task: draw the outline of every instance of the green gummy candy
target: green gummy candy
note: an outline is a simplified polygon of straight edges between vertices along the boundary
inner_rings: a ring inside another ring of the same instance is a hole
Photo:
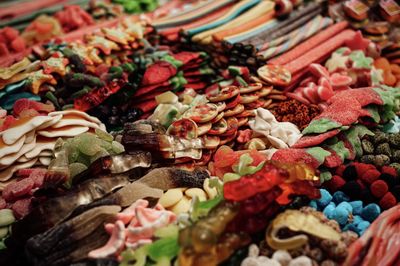
[[[332,174],[328,171],[323,171],[320,173],[320,177],[321,183],[328,181],[332,178]]]
[[[75,139],[77,142],[77,146],[80,152],[86,155],[91,156],[95,155],[101,148],[99,144],[99,140],[96,137],[96,136],[90,133],[84,133],[80,135]]]
[[[95,132],[97,136],[101,139],[106,141],[111,142],[113,141],[113,136],[110,134],[100,129],[95,129]]]
[[[333,129],[340,128],[342,125],[336,122],[326,118],[319,118],[321,119],[312,120],[310,124],[303,130],[302,134],[322,133],[324,133],[328,131]]]
[[[66,149],[68,156],[68,162],[71,163],[76,162],[78,158],[80,153],[78,149],[71,143],[66,142],[64,146],[64,149]]]
[[[15,216],[14,218],[13,211],[10,209],[3,209],[1,210],[0,211],[0,227],[2,227],[7,226],[11,224],[15,221]]]
[[[330,148],[336,152],[343,162],[346,159],[350,158],[350,153],[349,149],[346,148],[344,142],[342,141],[338,141],[337,143],[330,146]]]
[[[8,234],[8,227],[1,227],[0,230],[0,239],[1,239],[5,238]]]
[[[325,160],[325,158],[331,155],[332,154],[328,151],[320,147],[314,147],[306,149],[306,152],[316,159],[320,164],[323,164]]]
[[[179,247],[177,235],[173,237],[169,237],[160,239],[151,244],[148,249],[148,254],[151,259],[155,261],[157,261],[163,258],[166,258],[171,259],[177,256],[179,251]]]
[[[70,175],[72,177],[73,177],[79,174],[87,169],[87,166],[81,163],[73,163],[69,165]]]
[[[120,143],[116,141],[113,141],[112,144],[112,150],[117,154],[121,153],[125,151],[124,146]]]
[[[90,157],[91,159],[91,157],[80,152],[77,158],[76,162],[79,163],[83,164],[87,166],[89,166],[91,163]]]
[[[98,159],[103,157],[111,155],[110,154],[110,153],[104,149],[100,149],[102,150],[98,151],[95,155],[90,158],[90,162],[92,163]]]

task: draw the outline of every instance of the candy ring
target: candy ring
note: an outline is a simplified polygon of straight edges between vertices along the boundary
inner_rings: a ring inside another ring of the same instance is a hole
[[[281,66],[277,65],[263,65],[265,66],[259,68],[257,71],[259,77],[268,83],[274,85],[281,86],[285,86],[289,84],[291,80],[291,75],[290,71]]]
[[[193,120],[185,118],[173,122],[167,129],[167,134],[187,139],[193,139],[198,137],[198,129],[197,125]]]

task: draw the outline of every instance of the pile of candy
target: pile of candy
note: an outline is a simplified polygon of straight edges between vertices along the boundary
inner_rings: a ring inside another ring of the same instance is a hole
[[[391,0],[372,1],[356,0],[337,1],[259,0],[128,1],[47,0],[0,5],[0,265],[64,266],[103,265],[113,266],[182,265],[304,266],[375,265],[399,266],[400,261],[399,209],[400,195],[400,46],[399,3]]]

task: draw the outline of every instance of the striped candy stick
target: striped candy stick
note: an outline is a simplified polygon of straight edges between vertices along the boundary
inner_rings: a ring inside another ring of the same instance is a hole
[[[327,27],[333,23],[330,18],[322,18],[320,15],[302,27],[298,30],[291,33],[287,41],[281,45],[274,47],[272,47],[263,52],[259,53],[261,55],[266,59],[268,59],[281,54],[289,50],[299,43],[307,39],[311,36],[323,29]]]

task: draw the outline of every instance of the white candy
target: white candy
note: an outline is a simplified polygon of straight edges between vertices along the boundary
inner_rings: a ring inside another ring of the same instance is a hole
[[[313,264],[312,265],[312,260],[309,258],[305,256],[300,256],[296,258],[291,261],[288,266],[312,266]]]
[[[174,189],[170,189],[162,195],[160,199],[159,198],[159,203],[165,208],[171,207],[172,206],[176,204],[182,199],[183,195],[182,190],[178,188]]]
[[[271,258],[277,261],[283,266],[288,266],[290,262],[292,259],[291,255],[285,250],[276,250]]]
[[[296,125],[289,122],[278,122],[275,118],[271,112],[263,108],[258,108],[256,112],[256,117],[249,122],[249,126],[255,133],[255,135],[261,135],[265,136],[268,140],[270,145],[275,148],[279,149],[288,148],[299,140],[302,135]]]

